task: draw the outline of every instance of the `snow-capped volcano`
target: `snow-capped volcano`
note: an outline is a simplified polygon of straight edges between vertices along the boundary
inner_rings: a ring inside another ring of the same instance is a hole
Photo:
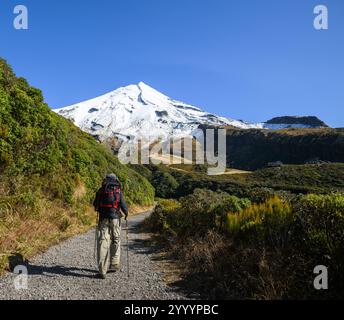
[[[230,125],[241,128],[251,128],[256,126],[239,121],[229,119],[205,112],[194,106],[174,100],[157,91],[141,81],[139,84],[123,87],[99,97],[54,111],[72,121],[83,130],[97,137],[101,140],[115,136],[124,139],[132,139],[146,137],[153,137],[165,139],[172,134],[190,134],[199,127],[200,124],[217,125]]]
[[[219,126],[230,126],[245,129],[272,129],[295,128],[313,128],[327,126],[314,117],[285,117],[275,118],[266,122],[251,124],[247,122],[226,118],[205,112],[199,108],[170,98],[140,81],[140,84],[123,87],[99,97],[54,111],[72,121],[84,131],[89,133],[102,141],[108,138],[117,137],[121,140],[151,139],[150,141],[158,139],[165,140],[172,135],[197,135],[196,130],[200,125]]]

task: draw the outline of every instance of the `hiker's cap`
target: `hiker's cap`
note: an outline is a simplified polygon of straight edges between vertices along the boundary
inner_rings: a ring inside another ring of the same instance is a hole
[[[109,179],[118,181],[118,178],[115,174],[111,173],[112,174],[107,174],[106,177],[106,179]]]

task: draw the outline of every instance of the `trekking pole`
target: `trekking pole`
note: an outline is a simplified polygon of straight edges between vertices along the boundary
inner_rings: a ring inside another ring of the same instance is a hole
[[[129,262],[129,239],[128,230],[129,232],[128,225],[128,220],[126,220],[126,234],[127,250],[127,274],[129,279],[130,275]]]

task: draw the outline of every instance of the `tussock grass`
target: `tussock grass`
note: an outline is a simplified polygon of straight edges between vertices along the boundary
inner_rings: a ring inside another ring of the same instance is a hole
[[[8,269],[8,257],[15,254],[21,254],[24,258],[29,258],[55,244],[77,234],[85,232],[95,225],[95,214],[93,208],[89,205],[85,204],[79,207],[72,207],[68,208],[64,203],[60,202],[45,200],[41,200],[41,209],[33,216],[22,213],[28,209],[24,207],[18,207],[10,213],[8,211],[2,219],[0,226],[0,250],[1,254],[0,265],[0,273]]]

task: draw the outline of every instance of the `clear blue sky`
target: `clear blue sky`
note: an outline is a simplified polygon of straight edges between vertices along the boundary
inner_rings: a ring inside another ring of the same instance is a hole
[[[122,86],[143,81],[170,96],[224,116],[255,122],[266,120],[277,115],[316,115],[332,126],[344,126],[344,1],[339,0],[122,0],[0,0],[0,56],[8,60],[17,74],[28,79],[31,84],[42,89],[49,105],[54,108],[68,105],[97,96]],[[13,9],[16,4],[25,4],[29,10],[29,31],[17,31],[12,28]],[[329,11],[329,31],[316,31],[313,27],[313,8],[318,4],[327,4]]]

